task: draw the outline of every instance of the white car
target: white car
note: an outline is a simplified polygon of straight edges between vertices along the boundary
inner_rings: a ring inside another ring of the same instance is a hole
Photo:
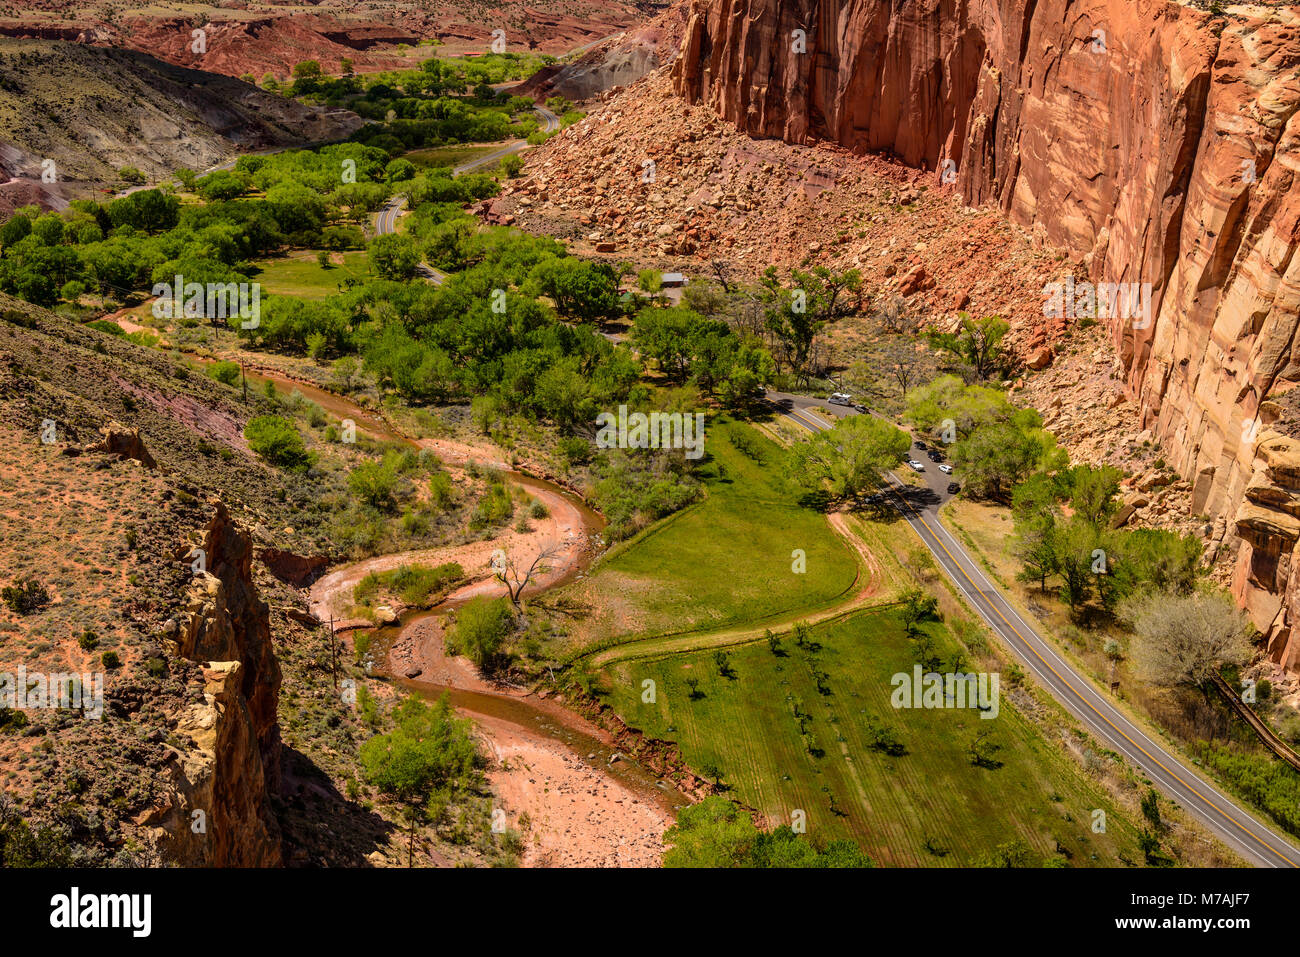
[[[953,470],[952,466],[947,464],[939,464],[938,469],[942,472],[946,474],[952,474]]]
[[[918,472],[924,471],[924,465],[920,461],[914,460],[910,460],[908,463],[909,467]]]

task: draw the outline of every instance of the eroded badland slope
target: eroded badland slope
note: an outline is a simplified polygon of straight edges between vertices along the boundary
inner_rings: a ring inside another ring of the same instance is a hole
[[[304,106],[229,77],[177,67],[144,53],[41,40],[7,40],[0,42],[0,214],[32,201],[60,207],[73,198],[85,198],[100,184],[116,181],[119,168],[133,165],[153,180],[170,175],[181,167],[204,170],[245,151],[343,138],[361,125],[361,119],[348,112]]]

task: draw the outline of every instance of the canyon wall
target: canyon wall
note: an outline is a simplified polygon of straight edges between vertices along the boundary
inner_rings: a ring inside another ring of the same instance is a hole
[[[854,150],[890,152],[912,166],[955,171],[954,190],[969,205],[996,204],[1013,221],[1081,264],[1094,282],[1150,283],[1150,317],[1108,318],[1127,387],[1168,462],[1193,481],[1193,509],[1232,520],[1237,559],[1233,590],[1264,634],[1272,659],[1294,670],[1300,663],[1300,640],[1291,642],[1291,622],[1300,623],[1300,443],[1300,405],[1287,395],[1300,376],[1296,355],[1300,278],[1300,6],[1229,6],[1224,15],[1155,0],[694,0],[673,77],[676,91],[691,102],[705,102],[749,134],[801,143],[828,138]]]

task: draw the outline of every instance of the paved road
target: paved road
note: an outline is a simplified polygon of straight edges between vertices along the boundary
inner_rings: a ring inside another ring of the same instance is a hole
[[[1184,807],[1248,862],[1265,867],[1293,867],[1300,864],[1300,849],[1251,815],[1129,719],[1087,677],[1079,672],[1006,601],[1002,594],[939,519],[939,508],[950,497],[945,489],[951,478],[939,472],[922,450],[913,445],[912,457],[925,464],[925,488],[905,485],[891,472],[887,476],[902,514],[970,604],[1001,637],[1045,688],[1101,741],[1141,769],[1165,795]],[[830,429],[826,421],[809,410],[814,406],[837,417],[860,413],[801,396],[768,392],[768,398],[786,417],[812,432]]]
[[[483,155],[453,167],[453,175],[460,175],[471,170],[496,163],[506,156],[527,148],[526,140],[515,140]],[[392,198],[376,215],[376,235],[396,233],[397,216],[405,206],[405,196]],[[543,107],[534,107],[542,122],[541,129],[545,133],[558,130],[560,126],[559,118],[552,112]],[[428,281],[440,286],[447,278],[447,274],[425,263],[420,263],[416,271]]]

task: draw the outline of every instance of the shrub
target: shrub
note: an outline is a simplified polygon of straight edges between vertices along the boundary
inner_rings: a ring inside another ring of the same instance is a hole
[[[479,667],[490,668],[494,665],[514,621],[512,608],[509,602],[502,598],[477,597],[473,599],[461,608],[457,616],[456,624],[447,636],[448,650],[468,657]]]
[[[295,470],[305,469],[310,463],[302,438],[291,422],[279,416],[263,415],[250,420],[244,429],[244,435],[253,451],[265,460],[272,464]]]
[[[208,367],[207,374],[217,381],[230,386],[234,385],[240,379],[240,368],[237,363],[227,360],[221,360]]]
[[[488,526],[503,525],[512,518],[514,511],[514,502],[507,487],[501,483],[493,483],[485,494],[478,502],[470,519],[470,529],[478,530]]]
[[[436,566],[415,565],[403,565],[391,571],[367,574],[354,589],[354,600],[360,603],[369,603],[383,587],[398,595],[406,605],[416,607],[428,607],[438,600],[453,586],[465,578],[461,564],[452,562]]]
[[[11,611],[22,616],[36,611],[48,604],[50,599],[48,592],[44,585],[32,578],[27,578],[5,588],[0,592],[0,596]]]
[[[454,484],[449,474],[445,472],[437,472],[429,479],[429,488],[430,500],[439,507],[444,509],[454,501]]]
[[[86,327],[101,332],[118,337],[126,337],[126,332],[122,327],[112,321],[106,320],[96,320],[87,324]]]
[[[591,460],[592,452],[591,443],[582,437],[574,436],[560,440],[558,447],[559,455],[567,467],[585,464]]]
[[[384,461],[363,463],[352,470],[349,476],[348,481],[350,491],[366,504],[380,511],[388,511],[393,508],[397,477],[396,470],[392,462],[386,459]]]
[[[115,651],[110,650],[104,652],[101,657],[102,662],[105,668],[110,669],[114,669],[121,666],[121,662],[119,654]]]

